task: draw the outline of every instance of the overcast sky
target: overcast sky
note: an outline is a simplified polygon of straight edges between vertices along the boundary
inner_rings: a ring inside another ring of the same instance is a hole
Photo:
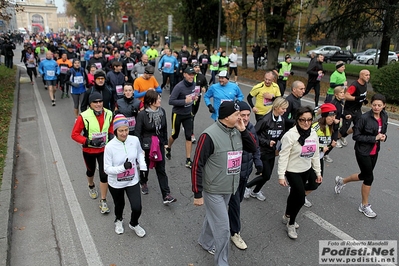
[[[57,7],[57,13],[64,13],[65,11],[64,4],[64,0],[55,0],[55,4]]]

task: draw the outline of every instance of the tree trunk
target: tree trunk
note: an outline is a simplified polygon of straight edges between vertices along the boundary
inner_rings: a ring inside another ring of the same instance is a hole
[[[248,65],[247,64],[247,45],[248,25],[247,26],[248,13],[242,13],[241,15],[242,23],[241,21],[242,26],[241,35],[241,39],[242,57],[242,67],[243,69],[247,69]]]
[[[388,56],[390,43],[391,39],[391,35],[394,31],[395,19],[395,12],[396,10],[392,8],[389,8],[384,11],[385,18],[383,22],[382,37],[381,43],[380,54],[378,65],[378,69],[379,68],[388,64]],[[393,2],[397,3],[399,1],[390,1],[389,5],[393,6]]]

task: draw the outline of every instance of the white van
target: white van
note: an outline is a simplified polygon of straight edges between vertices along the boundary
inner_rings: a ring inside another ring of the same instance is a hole
[[[27,32],[24,28],[20,28],[19,27],[18,32],[24,35],[28,34],[27,33]]]

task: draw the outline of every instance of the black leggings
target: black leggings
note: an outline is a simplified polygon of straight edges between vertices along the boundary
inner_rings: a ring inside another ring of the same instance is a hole
[[[99,168],[100,183],[107,183],[108,176],[104,171],[104,152],[92,154],[94,153],[91,153],[83,152],[83,156],[85,163],[87,169],[86,174],[88,177],[93,177],[95,173],[96,167],[96,161],[97,161]]]
[[[138,220],[142,211],[141,196],[139,182],[135,185],[122,188],[114,188],[110,186],[108,187],[113,199],[115,206],[115,214],[116,220],[123,220],[123,212],[125,205],[125,199],[124,192],[126,192],[127,197],[130,203],[131,208],[131,212],[130,225],[135,226],[139,225]]]
[[[193,126],[193,118],[191,113],[186,115],[176,114],[177,113],[172,113],[172,133],[171,137],[175,140],[178,138],[180,132],[180,128],[182,124],[184,128],[185,139],[188,141],[191,141],[191,138]]]
[[[166,84],[168,78],[169,76],[170,90],[171,91],[173,91],[174,85],[174,73],[168,73],[162,72],[163,81],[162,82],[161,88],[163,89]]]
[[[164,156],[165,151],[163,147],[161,147],[162,159],[163,157],[162,161],[156,162],[155,166],[155,170],[157,175],[159,185],[161,190],[162,196],[163,198],[167,197],[165,196],[170,193],[170,189],[168,183],[168,179],[165,168],[165,154]],[[149,170],[145,171],[140,171],[140,184],[146,184],[148,181]],[[149,153],[150,150],[145,150],[145,159],[148,169],[150,164]]]
[[[311,172],[314,171],[311,167],[310,169],[304,172],[300,173],[287,172],[285,173],[287,181],[288,181],[291,188],[290,193],[287,199],[287,205],[285,214],[289,216],[290,220],[289,224],[292,225],[294,224],[297,215],[305,202],[305,185],[311,177]]]
[[[318,106],[319,99],[320,93],[320,82],[318,81],[314,82],[308,82],[304,95],[304,96],[308,94],[312,88],[314,89],[315,93],[315,107]]]
[[[259,192],[266,182],[270,179],[274,166],[275,161],[275,157],[267,158],[271,156],[269,155],[268,156],[262,155],[261,157],[263,168],[262,175],[255,177],[254,179],[247,183],[246,187],[249,188],[255,186],[254,190],[252,191],[255,193]]]
[[[27,73],[30,78],[31,83],[33,80],[33,75],[32,75],[33,73],[36,79],[37,77],[37,71],[36,67],[30,68],[27,67]]]
[[[358,176],[359,180],[363,180],[363,184],[367,186],[371,186],[373,182],[374,179],[373,172],[375,166],[378,158],[378,154],[366,156],[362,155],[356,151],[355,150],[355,154],[357,162],[361,172]]]

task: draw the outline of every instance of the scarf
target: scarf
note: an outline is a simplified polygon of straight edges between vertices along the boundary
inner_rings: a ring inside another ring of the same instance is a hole
[[[153,123],[155,127],[156,131],[156,133],[158,136],[160,132],[159,131],[161,128],[161,121],[163,114],[161,108],[154,110],[149,107],[148,107],[144,110],[148,113],[149,119],[149,123]]]
[[[305,142],[305,139],[309,137],[311,132],[311,128],[310,126],[308,130],[306,130],[302,129],[298,124],[299,123],[296,123],[296,127],[300,136],[298,139],[298,143],[299,142],[301,146],[303,146]]]

